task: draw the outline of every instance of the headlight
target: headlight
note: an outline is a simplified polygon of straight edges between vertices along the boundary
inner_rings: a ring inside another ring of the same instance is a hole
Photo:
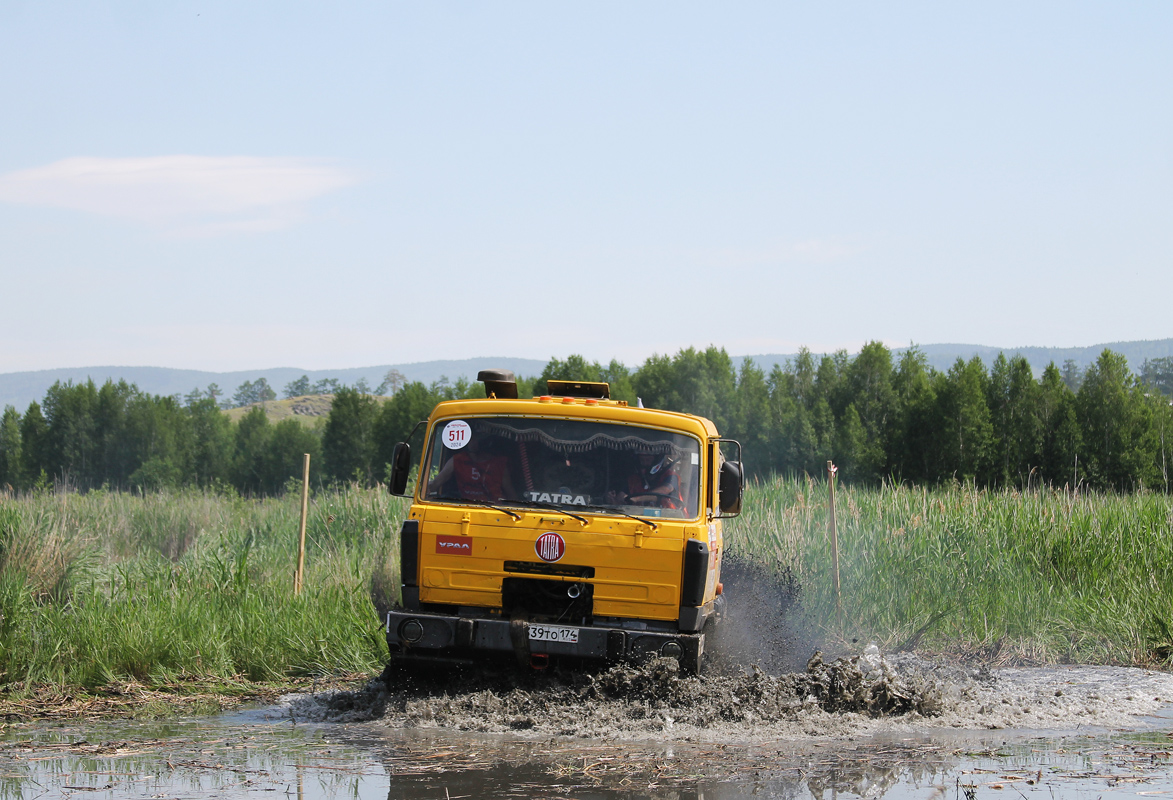
[[[424,630],[421,622],[415,619],[409,619],[400,625],[399,634],[401,639],[409,643],[417,643],[423,638]]]

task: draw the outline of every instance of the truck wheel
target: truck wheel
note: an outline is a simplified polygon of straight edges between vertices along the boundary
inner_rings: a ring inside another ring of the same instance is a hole
[[[684,651],[678,659],[681,669],[685,674],[692,675],[697,675],[701,672],[703,647],[704,641],[704,636],[702,633],[697,639],[684,643]]]

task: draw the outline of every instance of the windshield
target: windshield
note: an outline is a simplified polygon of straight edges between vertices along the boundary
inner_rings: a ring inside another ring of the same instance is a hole
[[[700,443],[692,437],[670,431],[593,421],[515,417],[472,417],[437,422],[433,432],[424,498],[535,506],[553,505],[571,511],[584,510],[686,519],[697,517]]]

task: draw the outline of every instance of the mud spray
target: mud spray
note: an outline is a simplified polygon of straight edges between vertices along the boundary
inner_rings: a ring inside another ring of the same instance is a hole
[[[638,665],[622,664],[593,671],[555,667],[539,673],[499,667],[433,673],[392,672],[358,690],[287,698],[285,710],[294,721],[366,722],[398,728],[429,728],[541,736],[692,741],[751,741],[851,736],[874,732],[936,728],[1050,728],[1119,724],[1137,714],[1152,713],[1173,697],[1173,676],[1123,668],[1053,668],[988,670],[935,663],[906,652],[885,657],[874,644],[861,647],[861,652],[824,659],[815,630],[800,611],[800,587],[788,570],[766,567],[750,561],[727,559],[722,578],[737,591],[707,648],[702,676],[683,675],[674,659],[659,658]]]

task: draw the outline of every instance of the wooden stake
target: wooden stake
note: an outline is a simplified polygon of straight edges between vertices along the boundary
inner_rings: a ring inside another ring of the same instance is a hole
[[[828,527],[831,545],[833,590],[835,595],[837,622],[841,623],[841,597],[837,531],[835,497],[835,481],[837,470],[832,461],[828,461],[829,509]]]
[[[305,543],[308,508],[309,480],[310,454],[306,453],[303,460],[303,482],[301,498],[301,514],[300,519],[297,564],[294,576],[294,596],[299,596],[302,590],[304,569]]]

